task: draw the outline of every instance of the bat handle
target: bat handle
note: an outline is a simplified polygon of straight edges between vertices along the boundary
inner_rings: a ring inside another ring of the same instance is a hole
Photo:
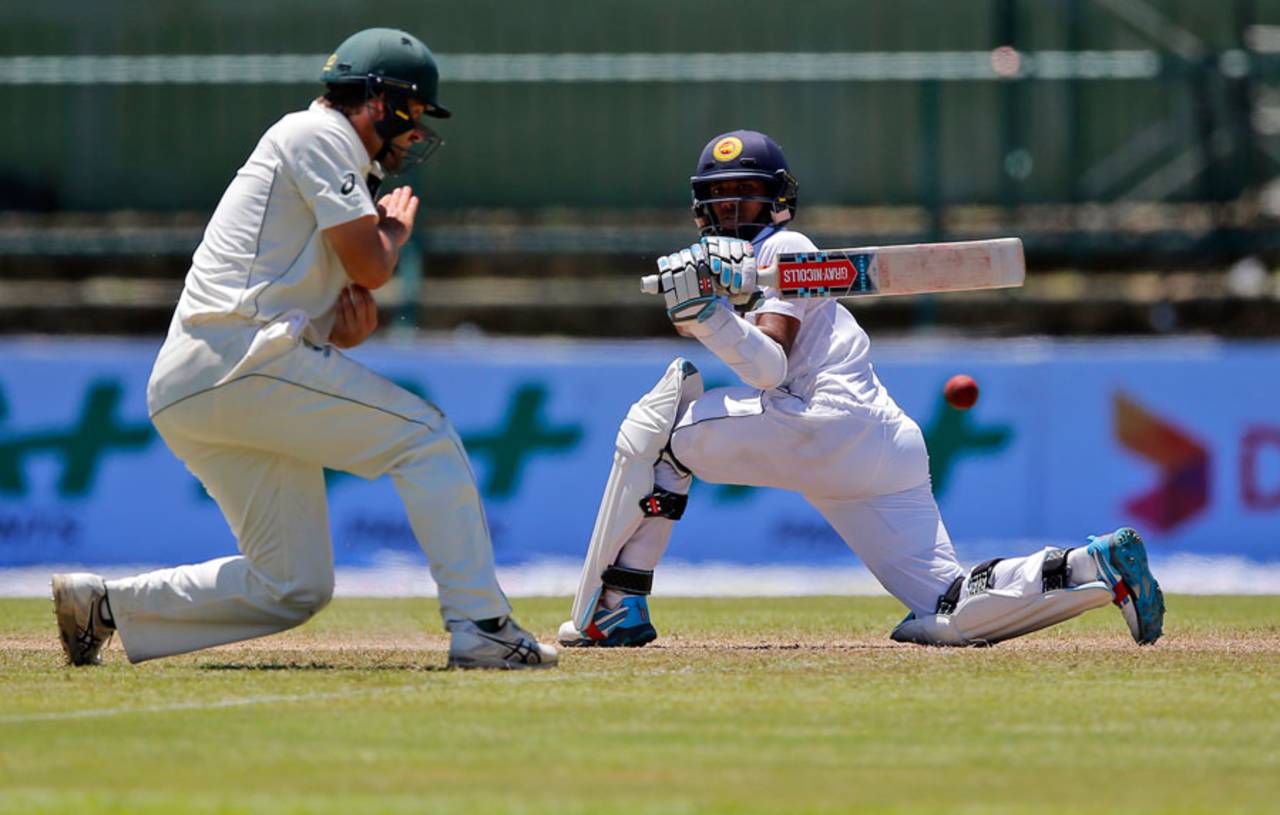
[[[766,266],[755,273],[755,283],[761,288],[776,288],[778,284],[778,266]],[[658,275],[645,275],[640,280],[640,290],[646,294],[663,294],[658,282]]]
[[[776,266],[768,266],[757,271],[757,284],[760,288],[777,287],[778,275]],[[641,277],[641,291],[646,294],[656,295],[661,293],[659,275],[649,275]]]
[[[778,284],[778,273],[776,265],[770,265],[757,270],[757,286],[762,289],[769,287],[776,288]]]

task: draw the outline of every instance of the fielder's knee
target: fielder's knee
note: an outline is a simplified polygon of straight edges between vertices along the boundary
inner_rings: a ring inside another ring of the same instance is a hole
[[[278,598],[278,603],[284,608],[302,615],[304,619],[318,612],[328,605],[332,598],[334,590],[334,577],[330,575],[326,578],[318,577],[297,580],[285,585]]]

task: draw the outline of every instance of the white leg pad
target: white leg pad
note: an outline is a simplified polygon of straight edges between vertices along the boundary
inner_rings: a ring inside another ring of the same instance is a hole
[[[601,575],[613,564],[619,552],[636,531],[644,517],[639,502],[654,492],[654,468],[670,438],[675,422],[685,406],[703,394],[702,377],[690,362],[677,358],[652,390],[631,406],[616,437],[613,465],[601,501],[572,610],[572,621],[581,632],[588,626],[602,590]]]
[[[963,599],[952,613],[910,617],[894,629],[891,636],[894,641],[933,645],[959,646],[991,644],[1042,629],[1111,603],[1113,599],[1112,591],[1101,580],[1076,586],[1027,596],[1020,593],[992,590]]]

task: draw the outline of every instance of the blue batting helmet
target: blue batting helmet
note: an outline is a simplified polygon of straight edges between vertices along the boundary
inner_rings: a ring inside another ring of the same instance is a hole
[[[750,239],[766,226],[784,223],[792,218],[796,212],[798,183],[791,174],[784,154],[779,145],[763,133],[749,130],[736,130],[716,136],[702,150],[695,173],[691,178],[694,218],[703,233]],[[766,205],[754,219],[747,223],[722,223],[716,205],[735,201],[740,211],[742,201],[758,201]],[[753,179],[764,183],[764,195],[714,195],[713,188],[718,182]]]

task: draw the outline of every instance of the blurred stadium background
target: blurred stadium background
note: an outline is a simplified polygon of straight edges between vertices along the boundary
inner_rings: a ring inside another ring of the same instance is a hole
[[[1125,473],[1109,486],[1107,518],[1136,514],[1123,496],[1150,480],[1143,457],[1167,477],[1177,509],[1146,509],[1187,545],[1215,523],[1246,542],[1236,554],[1271,559],[1266,527],[1280,506],[1280,437],[1264,384],[1280,359],[1280,280],[1273,270],[1280,252],[1280,0],[881,0],[877,2],[724,0],[508,2],[176,0],[166,4],[48,2],[6,7],[0,47],[5,127],[0,130],[0,332],[13,336],[0,367],[10,406],[0,429],[0,535],[9,565],[90,557],[110,522],[77,514],[94,489],[67,492],[68,474],[41,476],[40,454],[72,455],[77,440],[107,433],[90,421],[94,376],[126,357],[119,408],[146,428],[141,389],[147,359],[166,327],[193,249],[225,185],[267,126],[319,93],[315,78],[328,51],[352,31],[376,24],[418,33],[439,56],[443,99],[457,115],[440,126],[447,144],[411,181],[426,200],[398,279],[378,295],[387,332],[410,343],[385,359],[411,376],[416,348],[488,335],[583,337],[569,381],[581,397],[602,374],[582,360],[620,352],[602,341],[670,336],[662,311],[635,286],[657,256],[692,239],[687,180],[699,149],[712,134],[746,125],[770,133],[784,146],[801,185],[799,226],[826,247],[1020,235],[1027,247],[1030,280],[1022,291],[859,302],[854,312],[885,349],[891,387],[925,425],[943,376],[963,364],[981,375],[987,405],[1009,404],[1014,424],[1043,412],[1028,385],[1062,403],[1090,393],[1096,406],[1024,435],[1054,434],[1078,420]],[[570,472],[586,498],[568,535],[589,527],[615,421],[670,355],[669,346],[648,344],[632,378],[622,380],[576,439],[600,439],[598,467]],[[520,353],[536,346],[519,339],[453,355],[455,360],[496,359],[517,415],[525,370],[556,387],[545,353],[521,369]],[[498,477],[500,443],[477,431],[470,436],[500,534],[504,499],[535,500]],[[1037,447],[989,482],[1015,490],[1060,465]],[[1051,342],[956,346],[949,337],[1092,337],[1088,351]],[[1032,521],[993,533],[1002,541],[1054,537],[1072,518]],[[425,385],[462,425],[481,403],[434,380]],[[1068,507],[1097,497],[1072,491],[1091,468],[1086,460],[1062,476]],[[977,539],[991,499],[968,520],[946,499],[962,538]],[[1175,337],[1175,342],[1117,355],[1114,337]],[[1190,380],[1228,402],[1195,406],[1176,389]],[[1126,403],[1095,373],[1102,371],[1148,395]],[[1044,363],[1008,376],[1024,383],[1001,394],[999,382],[1030,355]],[[90,343],[33,342],[30,335],[91,335]],[[49,360],[74,360],[74,375],[55,383]],[[40,429],[60,411],[83,432]],[[1172,412],[1173,433],[1141,437]],[[1212,428],[1184,431],[1198,416]],[[49,395],[70,388],[56,410]]]

